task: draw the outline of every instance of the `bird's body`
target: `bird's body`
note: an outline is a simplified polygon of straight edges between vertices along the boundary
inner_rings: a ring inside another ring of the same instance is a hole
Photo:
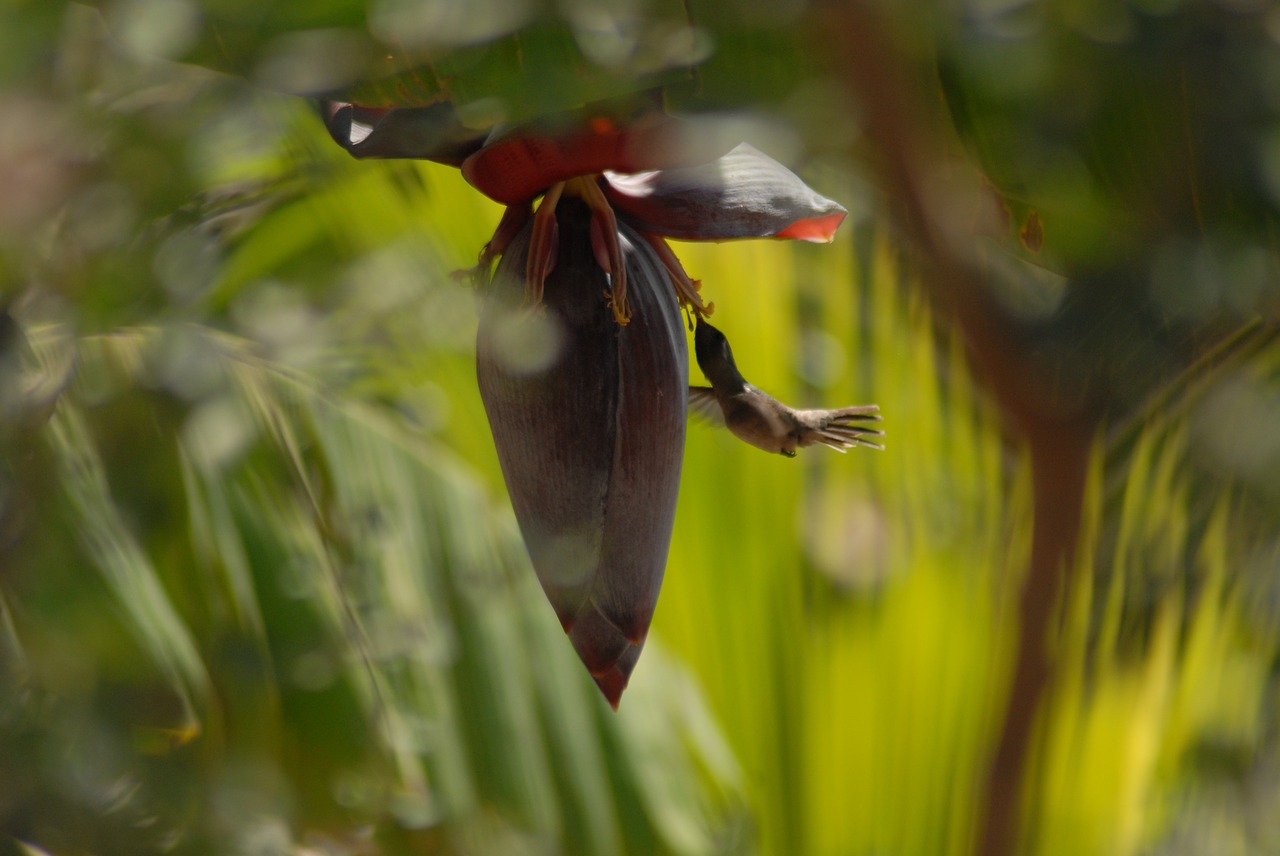
[[[794,457],[798,448],[821,444],[842,452],[857,445],[880,449],[884,447],[872,439],[883,435],[882,431],[860,423],[880,421],[878,405],[871,404],[832,409],[797,410],[778,400],[746,381],[737,368],[728,341],[720,331],[699,317],[695,334],[695,352],[700,369],[711,383],[711,387],[690,387],[690,407],[716,422],[721,422],[738,438],[765,451]]]

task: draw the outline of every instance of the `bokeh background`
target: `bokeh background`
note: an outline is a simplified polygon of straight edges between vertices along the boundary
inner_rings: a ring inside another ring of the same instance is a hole
[[[986,0],[917,4],[770,2],[339,0],[301,4],[208,0],[16,0],[0,8],[0,844],[2,853],[363,854],[1242,854],[1280,853],[1276,686],[1280,623],[1280,345],[1276,340],[1280,114],[1280,13],[1254,0]],[[536,585],[512,517],[473,376],[477,295],[453,273],[471,265],[502,214],[449,168],[420,161],[355,161],[327,136],[313,95],[392,105],[449,99],[476,128],[657,88],[672,107],[763,148],[851,211],[833,244],[675,244],[752,382],[795,405],[880,404],[888,449],[771,458],[710,427],[691,425],[668,573],[649,642],[618,714],[599,698]]]

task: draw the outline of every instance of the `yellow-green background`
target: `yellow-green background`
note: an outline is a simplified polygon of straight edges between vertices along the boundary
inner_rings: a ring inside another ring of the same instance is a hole
[[[304,101],[189,68],[122,56],[87,9],[11,13],[57,55],[29,80],[4,90],[0,114],[23,119],[3,154],[54,167],[54,184],[18,185],[2,239],[5,306],[24,334],[7,338],[0,601],[0,829],[10,850],[80,853],[577,853],[957,854],[970,852],[1004,704],[1032,516],[1029,465],[968,373],[953,332],[935,327],[907,256],[850,163],[828,152],[792,161],[810,184],[855,211],[829,247],[762,241],[673,246],[716,310],[747,378],[794,405],[880,404],[887,449],[771,458],[708,426],[690,425],[675,532],[653,632],[619,713],[609,712],[578,663],[533,580],[508,507],[474,380],[475,295],[450,274],[471,264],[501,214],[444,166],[354,161],[333,145]],[[1273,577],[1275,515],[1256,487],[1193,463],[1192,452],[1244,424],[1213,422],[1227,395],[1252,396],[1261,417],[1274,402],[1275,347],[1255,347],[1222,368],[1190,369],[1098,431],[1092,455],[1082,545],[1045,638],[1058,668],[1037,723],[1020,810],[1026,854],[1277,853]]]

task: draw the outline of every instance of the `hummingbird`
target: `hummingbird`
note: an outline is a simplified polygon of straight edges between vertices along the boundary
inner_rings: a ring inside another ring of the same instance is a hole
[[[884,432],[860,423],[880,421],[879,408],[874,404],[828,409],[796,410],[749,383],[738,370],[728,341],[724,334],[698,315],[694,338],[697,363],[711,385],[689,387],[689,406],[698,414],[725,426],[740,439],[765,451],[795,458],[797,448],[822,444],[842,453],[858,445],[879,449],[884,447],[870,438],[882,437]]]

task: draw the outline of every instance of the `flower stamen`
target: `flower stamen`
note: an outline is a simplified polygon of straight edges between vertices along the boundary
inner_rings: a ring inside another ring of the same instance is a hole
[[[627,288],[625,264],[618,238],[618,225],[613,209],[598,184],[598,175],[589,175],[571,179],[569,183],[570,191],[582,198],[592,213],[591,237],[601,266],[609,273],[611,286],[610,307],[618,325],[626,325],[630,319],[630,311],[627,301]]]
[[[558,249],[558,225],[555,213],[560,198],[566,186],[564,182],[558,182],[548,188],[533,217],[529,248],[526,260],[525,278],[526,282],[525,302],[535,307],[541,303],[545,279],[554,268]]]
[[[709,317],[714,311],[715,303],[705,303],[701,295],[701,281],[690,278],[680,262],[662,236],[649,232],[640,232],[654,249],[667,271],[681,306],[699,317]]]

